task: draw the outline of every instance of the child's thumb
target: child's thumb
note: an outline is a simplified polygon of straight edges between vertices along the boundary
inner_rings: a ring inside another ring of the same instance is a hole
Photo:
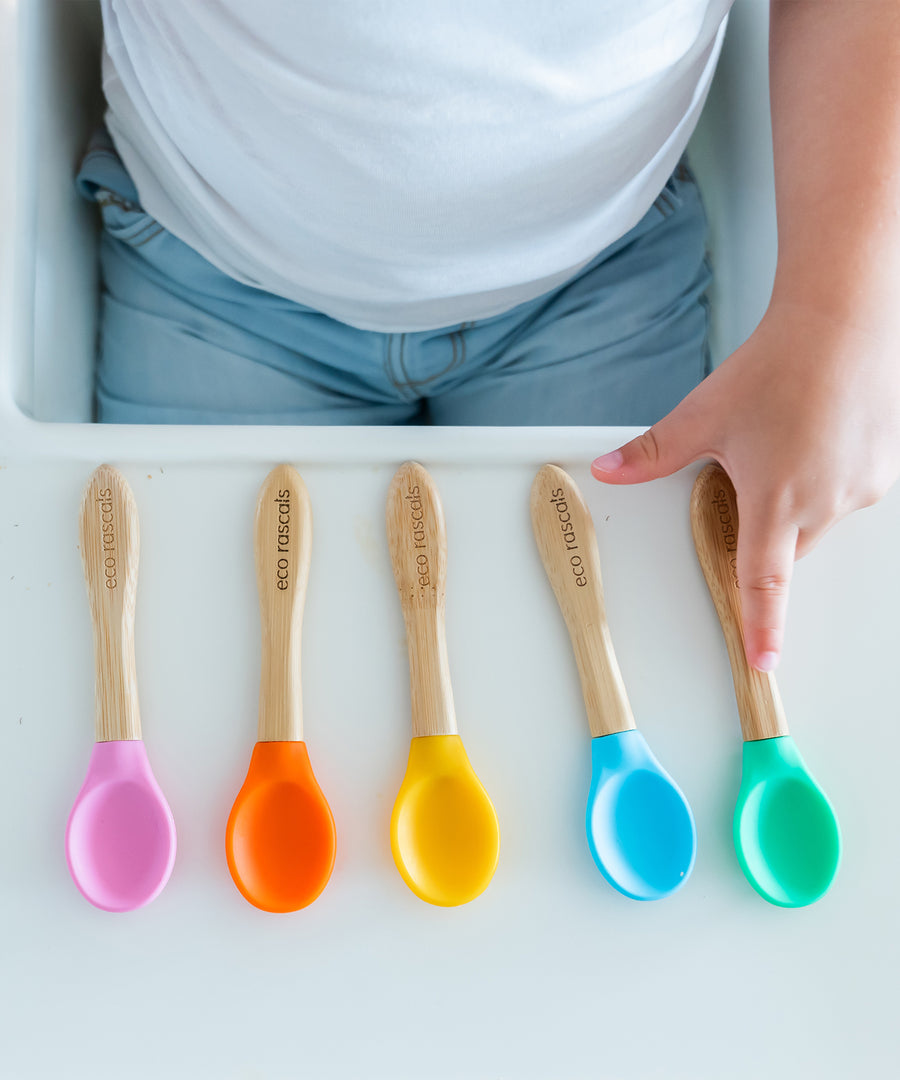
[[[697,413],[679,406],[656,424],[639,436],[621,447],[596,459],[592,464],[591,470],[595,479],[614,484],[629,484],[643,482],[670,475],[705,455],[701,445]]]

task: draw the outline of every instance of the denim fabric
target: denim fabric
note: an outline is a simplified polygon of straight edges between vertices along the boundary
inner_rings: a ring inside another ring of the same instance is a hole
[[[99,203],[103,218],[101,261],[103,286],[96,392],[97,419],[104,422],[260,424],[650,425],[670,410],[709,372],[706,221],[699,193],[686,165],[680,165],[653,206],[638,225],[554,291],[490,319],[421,332],[380,333],[356,329],[296,303],[234,281],[161,226],[140,207],[136,190],[104,133],[93,139],[77,180],[84,196]]]

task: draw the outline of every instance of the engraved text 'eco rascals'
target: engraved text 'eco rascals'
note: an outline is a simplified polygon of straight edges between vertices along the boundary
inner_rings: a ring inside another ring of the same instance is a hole
[[[105,586],[111,590],[117,588],[117,566],[114,515],[110,487],[98,490],[97,501],[99,506],[103,563]]]
[[[588,584],[584,565],[581,556],[577,553],[579,549],[570,513],[565,498],[564,488],[558,488],[551,492],[550,501],[555,507],[567,552],[572,552],[569,560],[577,586],[584,587]]]
[[[416,549],[423,549],[421,553],[416,556],[416,568],[419,585],[424,587],[430,585],[430,570],[428,557],[426,552],[424,516],[424,511],[421,499],[419,485],[408,486],[408,493],[405,497],[408,504],[412,525],[413,544]]]
[[[734,526],[728,494],[725,489],[719,489],[712,498],[712,504],[716,510],[724,543],[729,556],[729,561],[732,577],[735,587],[740,588],[737,573],[737,536]]]
[[[287,557],[290,551],[290,518],[291,512],[290,489],[280,489],[274,501],[278,508],[278,517],[276,535],[276,550],[280,556],[276,563],[276,587],[282,591],[288,589],[289,579],[289,561]]]

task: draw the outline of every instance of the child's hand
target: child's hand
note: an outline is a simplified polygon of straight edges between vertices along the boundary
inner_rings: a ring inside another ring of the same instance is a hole
[[[870,330],[794,304],[772,305],[754,335],[663,419],[637,439],[593,462],[593,476],[608,483],[629,484],[666,476],[706,456],[720,461],[735,485],[739,508],[738,575],[742,585],[744,639],[749,662],[762,672],[775,668],[781,649],[793,560],[806,554],[833,524],[853,510],[876,503],[900,474],[900,364],[886,327]]]

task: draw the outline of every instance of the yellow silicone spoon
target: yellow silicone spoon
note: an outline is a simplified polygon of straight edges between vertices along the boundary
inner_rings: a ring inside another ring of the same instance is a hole
[[[413,735],[406,773],[393,808],[390,829],[393,858],[406,884],[420,898],[437,906],[457,906],[481,895],[493,877],[499,857],[499,825],[494,807],[470,764],[457,730],[449,673],[444,622],[446,569],[446,537],[441,503],[432,479],[421,465],[409,461],[398,470],[392,482],[387,501],[387,530],[389,546],[406,626],[409,652]]]

